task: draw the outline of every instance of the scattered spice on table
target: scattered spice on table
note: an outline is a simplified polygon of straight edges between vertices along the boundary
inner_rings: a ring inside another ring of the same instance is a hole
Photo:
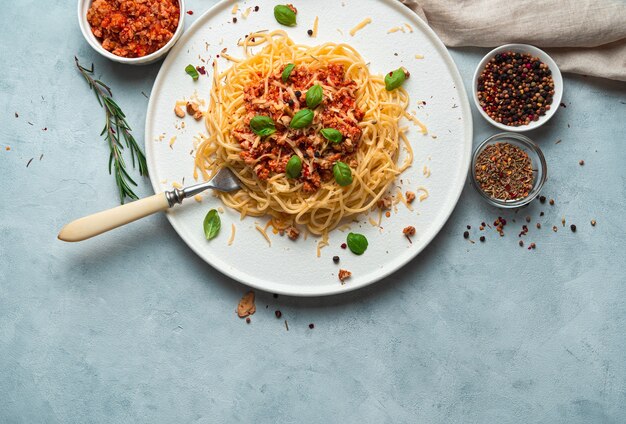
[[[536,227],[537,229],[541,229],[541,223],[537,222],[536,225]]]
[[[580,160],[579,163],[580,166],[584,166],[585,163],[584,160]]]
[[[553,232],[557,232],[558,230],[557,226],[554,225],[552,228]]]
[[[346,249],[347,245],[346,243],[342,243],[340,247],[343,249]]]
[[[520,247],[523,247],[524,246],[524,242],[523,240],[519,240],[518,244],[519,244]]]
[[[191,10],[188,10],[187,13],[188,15],[192,15],[195,13]]]
[[[485,242],[486,239],[485,236],[480,236],[479,240],[482,242]]]
[[[466,227],[469,231],[471,229],[471,225],[467,225]]]
[[[540,212],[540,217],[543,217],[545,215],[543,211]]]
[[[309,325],[309,329],[314,329],[314,327],[315,327],[313,323],[310,323]]]
[[[501,217],[498,217],[494,222],[493,224],[500,235],[500,236],[504,236],[504,234],[503,229],[507,222],[506,220]]]
[[[527,197],[533,186],[534,178],[531,160],[527,153],[519,147],[510,143],[494,143],[484,148],[478,156],[474,170],[476,180],[482,190],[491,197],[501,200],[514,200]]]
[[[285,325],[286,331],[289,331],[289,329],[288,325],[287,320],[284,321]]]
[[[16,111],[15,114],[15,118],[19,118],[19,115]]]
[[[334,256],[333,257],[333,261],[335,264],[339,263],[340,259],[340,257],[336,255]]]
[[[27,169],[33,160],[33,158],[32,158],[27,162],[26,167]]]
[[[548,66],[530,54],[508,51],[495,55],[487,64],[478,79],[477,92],[478,101],[482,109],[495,121],[510,126],[528,125],[531,121],[536,121],[550,109],[555,91],[552,73]]]
[[[594,226],[596,225],[596,220],[592,219],[591,221],[591,225]]]
[[[570,228],[572,232],[576,232],[576,225],[572,224],[571,223]]]
[[[550,205],[554,205],[555,203],[554,199],[550,199],[549,202]]]
[[[470,232],[466,231],[463,233],[463,237],[466,239],[470,238],[469,237],[469,233]]]
[[[282,312],[280,310],[276,310],[275,313],[276,318],[278,318],[278,319],[282,317]]]
[[[566,220],[564,216],[563,216],[561,220],[562,225],[564,228],[566,221]]]
[[[556,144],[560,144],[562,140],[560,139],[559,139],[554,143]],[[569,125],[568,123],[568,127],[569,129]]]
[[[531,243],[530,244],[528,248],[528,250],[534,249],[536,248],[536,244],[533,242]]]
[[[251,323],[251,321],[250,317],[246,317],[246,323],[249,324]]]
[[[560,105],[561,107],[566,108],[567,106],[566,107],[565,103],[561,102]]]
[[[521,232],[518,235],[518,237],[520,237],[527,234],[528,232],[528,228],[525,224],[524,226],[523,224]]]
[[[525,220],[526,220],[527,223],[530,223],[531,222],[531,218],[530,216],[526,216]]]

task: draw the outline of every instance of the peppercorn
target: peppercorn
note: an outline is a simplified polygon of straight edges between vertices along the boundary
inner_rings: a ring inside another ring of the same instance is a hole
[[[466,230],[463,234],[463,236],[465,239],[469,238],[469,232],[467,231]]]
[[[259,11],[259,6],[258,5],[254,7],[254,11],[257,12]]]
[[[542,196],[539,197],[539,199],[541,203],[545,203],[546,199],[546,197],[542,195]]]
[[[541,218],[543,215],[544,217],[544,213],[542,210],[540,213]]]
[[[297,99],[298,97],[298,100],[302,93],[300,92],[302,91],[297,90],[298,91],[294,91],[296,92],[294,93],[296,97]]]
[[[232,19],[233,23],[237,23],[237,18],[235,17],[233,17],[233,21]]]
[[[557,226],[553,226],[552,228],[553,232],[557,232],[558,230]]]
[[[332,258],[334,263],[339,263],[340,259],[339,256],[335,256],[337,255],[333,256],[333,258]]]
[[[313,30],[309,29],[307,32],[308,35],[311,36],[313,35]]]
[[[579,163],[580,166],[584,166],[585,163],[584,160],[580,160]]]
[[[485,236],[480,236],[480,239],[478,239],[482,242],[485,242],[486,239]]]
[[[570,228],[572,232],[576,232],[576,225],[572,224],[571,223]]]
[[[314,328],[314,324],[312,323],[310,323],[309,326],[310,329],[313,329]]]
[[[531,219],[531,218],[530,216],[526,216],[525,221],[526,219],[526,222],[530,223]]]
[[[554,199],[550,199],[549,202],[550,205],[554,205],[555,203]]]
[[[541,228],[541,224],[539,223],[540,222],[536,223],[536,228],[539,229]]]
[[[248,316],[246,319],[246,323],[249,324],[250,324],[251,320]]]
[[[534,249],[536,248],[536,244],[534,242],[530,244],[529,249]]]
[[[523,240],[519,240],[519,241],[518,243],[521,248],[522,246],[523,248],[524,244]]]
[[[347,245],[346,243],[342,243],[341,246],[342,249],[346,249]]]
[[[485,222],[481,222],[481,226],[484,227],[486,226],[486,223]]]
[[[276,310],[275,313],[276,318],[281,318],[282,314],[283,313],[279,310]]]
[[[596,225],[596,220],[591,220],[591,225],[594,226]]]

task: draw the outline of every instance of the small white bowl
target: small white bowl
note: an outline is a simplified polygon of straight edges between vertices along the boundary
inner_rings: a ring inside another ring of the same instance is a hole
[[[84,37],[91,46],[95,50],[103,56],[111,60],[121,63],[135,65],[145,65],[153,63],[164,57],[180,37],[184,31],[184,19],[186,12],[184,0],[178,0],[180,11],[178,26],[174,34],[167,44],[158,50],[148,55],[140,57],[132,58],[118,56],[110,52],[103,48],[101,43],[94,35],[91,30],[91,26],[87,20],[87,13],[93,0],[78,0],[78,19],[80,27]]]
[[[473,79],[473,96],[474,102],[479,112],[489,123],[502,130],[514,132],[523,132],[535,129],[546,123],[556,112],[561,102],[563,91],[563,80],[559,69],[553,59],[543,51],[533,46],[524,44],[507,44],[494,49],[485,55],[477,67]],[[554,91],[555,91],[550,109],[546,111],[545,115],[539,117],[538,121],[531,121],[528,125],[511,126],[496,122],[481,108],[477,95],[477,85],[480,74],[484,69],[486,65],[495,55],[507,51],[511,51],[517,53],[526,53],[539,58],[543,63],[547,65],[552,72],[552,77],[554,81]]]

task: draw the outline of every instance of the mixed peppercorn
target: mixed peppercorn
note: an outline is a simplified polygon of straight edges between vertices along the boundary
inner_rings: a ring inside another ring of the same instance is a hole
[[[531,122],[536,121],[550,109],[555,91],[552,73],[548,66],[535,57],[529,54],[509,51],[497,54],[490,60],[478,78],[477,87],[477,96],[481,107],[494,121],[510,126],[526,125]]]

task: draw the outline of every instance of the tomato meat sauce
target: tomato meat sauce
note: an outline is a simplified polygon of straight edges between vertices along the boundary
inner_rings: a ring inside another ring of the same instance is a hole
[[[94,0],[86,15],[93,33],[102,43],[103,48],[118,56],[132,58],[145,56],[159,50],[172,38],[179,24],[180,8],[177,0]]]
[[[297,154],[301,157],[303,165],[300,180],[303,184],[303,191],[312,193],[318,190],[322,183],[333,179],[332,167],[338,161],[345,162],[352,167],[356,167],[355,155],[362,132],[359,124],[365,115],[356,105],[357,84],[353,81],[345,78],[344,65],[330,64],[326,68],[312,69],[306,66],[298,66],[293,69],[286,83],[281,80],[283,68],[269,76],[266,89],[265,77],[258,74],[258,80],[244,87],[244,102],[247,115],[244,120],[245,125],[234,130],[232,134],[242,148],[240,155],[244,162],[254,170],[259,179],[265,180],[276,174],[285,172],[287,163],[293,154]],[[306,91],[316,84],[323,86],[323,102],[314,109],[314,118],[311,126],[301,129],[290,128],[291,118],[300,110],[306,108]],[[275,122],[276,133],[262,138],[254,133],[249,126],[250,120],[258,115],[269,116]],[[343,139],[341,143],[333,143],[321,136],[318,131],[323,128],[334,128],[342,134]]]

